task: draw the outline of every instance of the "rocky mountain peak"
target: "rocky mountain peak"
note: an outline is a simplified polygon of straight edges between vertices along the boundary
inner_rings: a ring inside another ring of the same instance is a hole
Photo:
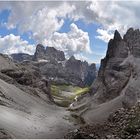
[[[116,29],[114,35],[114,40],[120,41],[121,39],[122,41],[122,38],[120,34]]]
[[[76,60],[74,56],[72,56],[68,59],[71,61],[75,61]]]
[[[127,34],[129,34],[135,31],[134,30],[132,27],[128,29],[126,33]]]
[[[135,97],[139,97],[139,93],[138,93],[140,85],[139,84],[139,75],[140,65],[139,67],[140,59],[140,33],[139,29],[134,30],[133,28],[129,28],[122,40],[117,30],[116,32],[115,30],[114,39],[110,40],[109,45],[108,43],[108,48],[106,57],[101,61],[101,66],[98,75],[98,79],[100,79],[101,81],[100,85],[98,80],[97,84],[103,87],[101,88],[105,90],[103,91],[99,91],[98,89],[98,94],[100,99],[105,101],[109,99],[109,98],[112,99],[119,96],[123,94],[124,96],[124,101],[122,101],[127,107],[133,105],[137,99]],[[93,89],[93,94],[96,88],[95,84],[96,85],[94,82]],[[136,82],[131,82],[131,81],[135,81]]]
[[[128,30],[124,36],[123,41],[124,39],[124,41],[127,45],[127,47],[129,51],[129,53],[133,55],[135,57],[140,58],[140,46],[139,48],[140,44],[140,33],[139,29],[135,29],[135,30],[132,28],[128,29]]]
[[[42,75],[46,76],[49,80],[59,84],[70,84],[82,86],[85,85],[91,85],[96,76],[96,69],[95,64],[90,66],[89,66],[87,62],[83,62],[79,60],[78,60],[73,56],[72,56],[67,60],[65,59],[65,55],[63,51],[57,50],[56,48],[47,46],[46,49],[43,45],[39,44],[38,44],[36,48],[36,50],[33,56],[31,56],[27,54],[15,54],[11,55],[13,59],[21,62],[25,60],[30,60],[28,61],[32,63],[36,63],[36,64],[39,68],[42,74]],[[33,62],[32,61],[33,59]]]
[[[45,59],[45,56],[46,52],[45,48],[42,44],[38,44],[36,48],[36,49],[34,56],[33,60],[34,58],[34,60]]]
[[[36,52],[34,52],[39,54],[40,53],[45,53],[45,48],[42,44],[38,44],[36,47]]]
[[[26,61],[31,61],[33,57],[33,55],[31,55],[23,53],[13,53],[15,54],[11,54],[11,58],[12,57],[14,61],[20,62],[24,61],[28,60]]]
[[[45,50],[45,47],[41,44],[39,44],[36,46],[36,50]]]
[[[78,106],[84,105],[86,109],[88,105],[88,111],[84,114],[82,116],[85,120],[91,123],[96,123],[97,119],[96,120],[97,116],[96,114],[98,114],[98,121],[104,121],[104,119],[107,119],[110,113],[122,107],[127,108],[129,108],[135,105],[140,99],[140,72],[139,74],[140,68],[140,33],[139,29],[135,30],[131,27],[126,33],[122,39],[119,34],[118,31],[115,31],[114,36],[114,38],[109,41],[108,46],[107,53],[104,59],[101,60],[101,65],[98,74],[98,76],[94,82],[93,82],[91,90],[91,94],[84,97],[80,99],[80,101],[74,104],[73,105],[72,109],[75,108],[80,110],[77,114],[80,112],[84,111],[84,108],[83,110],[78,108]],[[88,102],[83,105],[82,103],[87,100],[87,101]],[[105,117],[99,117],[103,115],[101,114],[105,114]],[[89,104],[89,100],[91,100],[90,102]]]
[[[52,59],[53,60],[54,59],[58,61],[64,61],[65,60],[65,56],[63,51],[58,50],[53,47],[46,47],[46,58],[48,59]]]
[[[34,53],[34,58],[35,62],[37,60],[43,60],[41,59],[47,60],[51,60],[49,61],[53,60],[52,61],[54,60],[59,61],[64,61],[65,60],[65,56],[63,51],[58,50],[53,47],[46,47],[46,50],[45,47],[43,45],[39,44],[38,44],[36,48],[35,55]]]
[[[128,42],[140,37],[140,33],[139,29],[137,29],[129,28],[123,38],[124,38],[125,41],[129,41]]]

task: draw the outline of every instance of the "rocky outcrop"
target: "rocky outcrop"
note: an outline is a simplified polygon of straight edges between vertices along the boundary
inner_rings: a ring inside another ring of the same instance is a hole
[[[88,68],[88,72],[84,79],[85,84],[87,85],[91,85],[96,77],[96,74],[97,72],[95,63],[93,63],[89,65]]]
[[[139,30],[133,30],[131,27],[124,36],[122,39],[118,31],[115,31],[114,38],[109,41],[108,48],[106,56],[102,61],[101,59],[101,66],[99,70],[98,76],[98,80],[95,82],[101,82],[104,87],[105,90],[97,97],[104,101],[112,99],[122,94],[128,95],[127,98],[132,98],[128,96],[133,96],[132,100],[135,100],[134,96],[138,96],[139,86],[136,84],[138,84],[139,74],[138,72],[140,67],[139,64],[139,54],[140,34]],[[94,90],[96,86],[93,85],[93,90],[92,94],[95,94]]]
[[[63,84],[76,85],[80,86],[91,85],[91,84],[95,78],[96,74],[96,71],[95,64],[90,65],[86,62],[83,62],[79,60],[76,60],[74,56],[72,56],[72,57],[65,61],[59,61],[53,60],[45,62],[42,62],[38,63],[38,67],[40,68],[41,73],[47,77],[51,82],[54,82],[58,84]]]
[[[111,39],[108,44],[108,48],[107,53],[105,58],[101,60],[101,66],[99,70],[98,77],[98,78],[101,82],[105,90],[104,91],[99,98],[104,101],[107,100],[112,99],[120,95],[120,93],[127,84],[131,75],[131,65],[127,63],[122,65],[121,65],[126,58],[128,57],[129,50],[127,43],[123,40],[117,30],[116,32],[115,30],[114,39]],[[93,84],[93,91],[94,89],[95,88]],[[94,90],[93,93],[94,95]],[[98,80],[97,81],[98,83]]]
[[[102,124],[92,125],[87,125],[78,129],[76,129],[65,136],[65,138],[73,139],[74,138],[81,139],[79,138],[86,139],[139,139],[140,137],[140,123],[139,125],[140,117],[140,105],[139,103],[129,109],[120,108],[109,116],[108,120]]]
[[[6,130],[2,129],[0,129],[0,139],[11,139],[12,137]]]
[[[9,58],[9,56],[4,54],[0,54],[0,70],[9,68],[10,69],[19,67],[18,66],[18,64],[15,64],[11,58]]]
[[[96,69],[95,64],[93,64],[89,65],[86,61],[84,62],[81,61],[74,58],[76,57],[73,56],[68,59],[69,60],[65,59],[64,51],[60,51],[52,47],[46,47],[46,49],[43,45],[39,44],[38,44],[36,48],[36,50],[33,56],[25,55],[25,54],[20,56],[20,55],[16,54],[11,55],[13,59],[22,62],[20,61],[27,60],[28,58],[28,62],[24,62],[24,64],[29,63],[38,67],[42,75],[43,75],[50,81],[55,83],[56,84],[66,84],[82,86],[90,86],[95,78],[96,76]],[[16,59],[20,58],[19,59],[19,60]],[[33,61],[30,60],[32,59]]]
[[[76,114],[82,116],[85,120],[86,121],[92,123],[101,122],[108,118],[109,114],[117,109],[121,107],[128,108],[129,108],[134,105],[139,100],[140,94],[140,73],[139,75],[140,67],[140,56],[140,52],[139,48],[140,44],[140,31],[130,28],[124,36],[123,39],[120,35],[118,31],[115,31],[114,36],[114,38],[109,41],[108,45],[108,49],[105,58],[101,60],[101,65],[98,74],[98,76],[94,82],[93,82],[90,94],[88,94],[83,98],[82,98],[71,107],[71,109],[76,110],[80,109],[78,110],[80,111],[75,111]]]
[[[41,75],[40,69],[32,63],[29,62],[31,61],[25,61],[18,63],[13,62],[13,60],[11,59],[6,55],[1,54],[0,57],[0,62],[1,66],[0,71],[0,79],[1,79],[10,84],[14,84],[15,85],[22,90],[31,94],[31,93],[37,96],[41,96],[39,97],[42,98],[42,95],[46,97],[45,98],[43,97],[47,102],[50,98],[50,100],[53,101],[53,99],[51,95],[50,86],[49,81],[48,83],[47,79],[45,80],[42,79],[46,79]]]
[[[13,59],[14,60],[18,62],[27,61],[25,60],[30,61],[33,59],[33,56],[28,54],[22,53],[14,53],[16,54],[12,54],[11,56]]]
[[[46,47],[46,50],[45,47],[43,45],[39,44],[38,44],[36,48],[36,49],[33,60],[36,60],[34,61],[45,59],[43,60],[48,60],[52,61],[50,60],[64,61],[65,59],[65,57],[64,52],[54,49],[56,48],[50,47]]]
[[[95,78],[96,76],[96,68],[95,64],[93,64],[89,65],[86,61],[83,62],[79,60],[76,60],[74,56],[73,56],[66,62],[65,66],[66,70],[69,74],[69,77],[75,79],[73,78],[77,76],[77,79],[78,77],[81,81],[81,84],[86,85],[91,85],[91,84]]]

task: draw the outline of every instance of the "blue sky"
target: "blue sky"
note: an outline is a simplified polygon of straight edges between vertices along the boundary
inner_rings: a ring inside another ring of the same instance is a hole
[[[89,37],[90,41],[90,45],[92,52],[91,54],[84,53],[84,57],[85,55],[91,63],[92,61],[94,62],[98,61],[99,64],[100,59],[104,57],[106,53],[107,47],[107,43],[95,37],[99,34],[95,31],[99,28],[100,28],[100,25],[95,23],[86,23],[82,20],[77,20],[79,21],[74,22],[78,27],[79,28],[86,32],[88,32]],[[61,32],[68,32],[70,29],[70,24],[74,21],[72,21],[68,19],[66,19],[64,24],[60,30],[58,31]]]
[[[75,21],[71,19],[67,18],[63,18],[64,22],[64,24],[62,26],[57,32],[62,33],[68,33],[70,30],[70,25],[73,23],[80,29],[83,31],[88,33],[90,44],[90,48],[92,52],[93,53],[80,52],[80,55],[84,56],[85,59],[90,62],[95,62],[99,63],[101,58],[103,58],[105,54],[106,50],[107,43],[101,40],[96,38],[96,36],[99,34],[95,31],[99,28],[100,28],[100,25],[96,23],[86,23],[84,20],[80,19]],[[3,38],[8,35],[12,34],[16,36],[20,36],[21,40],[25,40],[29,43],[27,44],[35,45],[33,46],[37,45],[35,39],[30,37],[31,31],[22,32],[22,33],[20,32],[18,28],[18,24],[13,28],[9,29],[6,24],[8,23],[8,20],[12,12],[12,11],[5,8],[6,9],[1,10],[0,13],[0,34],[1,38]]]
[[[139,8],[140,2],[138,1],[132,1],[128,2],[114,1],[101,1],[95,0],[93,1],[51,1],[35,2],[29,1],[19,2],[0,2],[0,52],[8,54],[21,52],[26,53],[33,54],[35,50],[35,46],[39,43],[43,44],[45,46],[51,46],[64,51],[67,57],[70,57],[71,55],[75,55],[75,57],[82,60],[86,60],[91,63],[93,62],[100,63],[100,60],[105,56],[107,48],[107,44],[110,39],[113,38],[114,31],[117,29],[122,36],[129,27],[139,28],[140,24],[140,16],[139,18],[140,6]]]

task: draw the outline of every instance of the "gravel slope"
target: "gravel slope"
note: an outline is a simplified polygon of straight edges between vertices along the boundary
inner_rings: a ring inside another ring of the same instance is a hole
[[[63,109],[65,108],[61,108],[44,101],[38,97],[37,96],[29,95],[28,93],[24,92],[15,86],[7,83],[0,79],[0,130],[6,130],[12,137],[13,138],[63,138],[64,134],[68,132],[69,130],[74,128],[74,127],[73,123],[66,119],[65,118],[70,115],[68,114],[70,113]]]

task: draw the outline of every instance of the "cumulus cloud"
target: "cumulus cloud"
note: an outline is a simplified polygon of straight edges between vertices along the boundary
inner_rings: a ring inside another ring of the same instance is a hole
[[[15,28],[17,24],[21,25],[22,26],[26,21],[30,21],[31,19],[30,17],[36,13],[40,10],[46,7],[49,9],[50,8],[54,6],[51,4],[61,5],[58,3],[62,3],[60,2],[56,2],[54,3],[42,1],[43,2],[35,1],[23,1],[25,2],[17,1],[11,1],[7,2],[1,1],[0,3],[1,7],[0,8],[1,8],[9,9],[11,12],[10,16],[8,20],[7,27],[10,28]],[[26,6],[26,11],[25,9]],[[1,10],[3,9],[0,9]]]
[[[35,49],[34,45],[30,45],[28,42],[21,39],[20,36],[16,36],[12,34],[2,37],[0,37],[0,52],[7,54],[18,53],[24,53],[33,54],[35,50]]]
[[[112,37],[113,39],[114,34],[111,32],[109,31],[111,30],[98,29],[97,28],[97,32],[99,35],[95,37],[99,39],[100,39],[107,43]]]
[[[57,7],[57,9],[49,9],[46,7],[38,11],[34,14],[27,20],[26,20],[22,22],[24,23],[19,25],[22,32],[31,31],[32,31],[32,38],[38,43],[43,43],[44,39],[48,39],[51,38],[51,37],[54,32],[59,30],[62,26],[64,22],[64,19],[67,15],[69,13],[74,9],[74,7],[70,7],[68,4],[64,3],[63,4]]]
[[[140,20],[139,15],[140,11],[139,4],[140,6],[140,1],[128,1],[130,2],[124,1],[94,1],[90,4],[89,9],[91,9],[96,16],[96,22],[100,23],[102,25],[102,29],[103,30],[99,29],[97,31],[99,34],[100,35],[96,37],[105,41],[107,41],[109,37],[112,38],[111,32],[112,32],[117,29],[122,35],[124,34],[129,27],[140,28],[139,21],[140,23]]]
[[[76,59],[84,61],[88,61],[89,63],[89,59],[84,55],[80,53],[78,54],[76,54],[74,55]]]
[[[71,55],[83,52],[91,53],[89,37],[87,32],[85,32],[78,28],[76,24],[72,23],[70,26],[70,31],[67,33],[61,33],[55,32],[50,40],[47,40],[43,43],[46,44],[48,46],[53,46],[58,49],[61,50],[63,50],[66,54],[68,56],[73,56]]]
[[[139,15],[140,11],[139,4],[140,6],[140,1],[131,1],[127,2],[123,1],[101,1],[95,0],[93,1],[54,1],[56,2],[50,1],[36,2],[31,1],[19,2],[18,1],[14,2],[0,2],[0,9],[6,9],[4,8],[10,9],[11,13],[8,20],[7,27],[9,28],[13,28],[17,26],[21,34],[25,32],[31,31],[31,37],[37,41],[37,43],[43,43],[47,40],[56,46],[62,44],[58,48],[65,51],[69,54],[82,51],[89,50],[88,44],[84,47],[84,45],[88,39],[86,38],[85,40],[79,36],[82,40],[80,43],[73,35],[70,40],[70,33],[58,33],[59,29],[63,26],[66,17],[74,21],[79,20],[79,19],[83,20],[87,23],[97,23],[101,25],[101,26],[97,31],[98,34],[96,38],[100,39],[106,42],[112,37],[113,33],[116,29],[123,35],[129,27],[140,28],[140,20]],[[64,42],[64,37],[67,41]],[[84,36],[88,36],[85,33]],[[79,44],[76,46],[75,44]],[[71,47],[73,44],[73,48]]]
[[[139,23],[140,21],[139,15],[140,11],[139,4],[140,6],[140,1],[128,1],[130,2],[122,1],[101,1],[95,0],[93,1],[61,1],[50,2],[52,1],[34,2],[30,1],[20,2],[9,2],[6,4],[4,4],[8,2],[2,2],[0,3],[1,7],[7,6],[7,8],[11,9],[12,12],[10,16],[7,24],[9,28],[11,27],[15,27],[16,24],[20,22],[20,25],[21,29],[25,31],[30,29],[33,33],[34,38],[39,40],[43,38],[52,33],[58,30],[62,27],[64,21],[63,18],[67,16],[68,17],[74,20],[76,20],[83,19],[85,22],[100,23],[103,27],[104,32],[106,29],[106,34],[101,34],[100,30],[96,30],[100,35],[99,39],[108,38],[107,36],[111,33],[110,32],[115,30],[115,29],[119,30],[122,34],[124,34],[128,28],[132,26],[136,28],[140,27]],[[37,28],[34,28],[36,24]],[[48,28],[43,26],[48,26]],[[26,11],[25,8],[25,4],[26,6]],[[40,37],[40,36],[44,36],[44,37]],[[49,17],[52,16],[52,18]]]
[[[62,26],[64,22],[64,18],[65,18],[76,8],[72,5],[67,4],[69,3],[63,2],[39,2],[34,2],[28,1],[24,2],[20,2],[16,1],[18,2],[10,2],[7,4],[9,9],[11,10],[11,13],[9,17],[7,25],[8,29],[15,28],[18,24],[18,28],[21,34],[22,33],[30,31],[32,33],[31,36],[37,43],[42,43],[44,39],[48,39],[54,32],[59,30]],[[25,7],[26,5],[26,9],[25,11]]]

